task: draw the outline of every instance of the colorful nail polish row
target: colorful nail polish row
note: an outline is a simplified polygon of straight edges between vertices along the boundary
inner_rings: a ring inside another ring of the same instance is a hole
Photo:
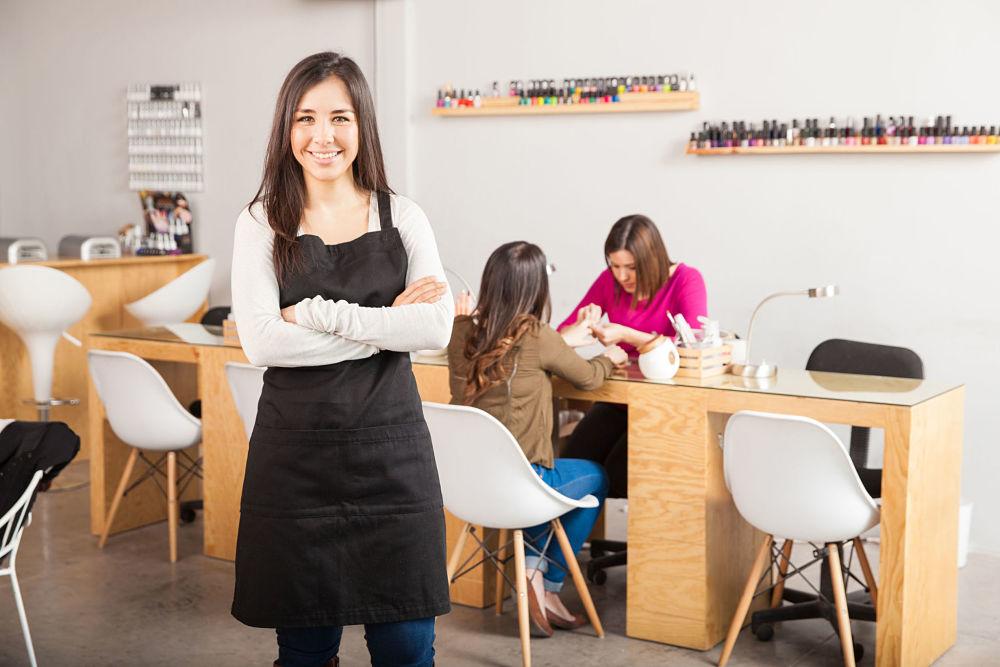
[[[760,125],[739,121],[717,124],[703,123],[701,131],[690,133],[689,150],[717,148],[748,147],[890,145],[979,144],[997,144],[1000,140],[995,126],[953,126],[951,116],[938,116],[922,125],[915,125],[913,116],[889,116],[885,122],[880,114],[873,118],[864,117],[860,128],[856,126],[854,119],[849,117],[842,125],[832,116],[827,124],[820,124],[819,119],[792,120],[790,124],[764,120]]]
[[[493,81],[488,98],[497,99],[502,97],[518,99],[518,105],[588,104],[620,102],[623,93],[659,93],[697,91],[697,85],[693,74],[673,74],[669,75],[634,76],[564,79],[560,82],[554,79],[526,80],[511,80],[503,96],[498,81]],[[484,98],[479,89],[453,89],[449,84],[438,90],[436,106],[440,108],[471,107],[482,107]]]

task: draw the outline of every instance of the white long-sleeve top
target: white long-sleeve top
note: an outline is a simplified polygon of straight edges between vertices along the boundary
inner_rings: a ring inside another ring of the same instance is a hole
[[[261,205],[256,204],[240,213],[236,225],[231,277],[233,309],[241,344],[250,362],[259,366],[297,367],[323,365],[372,356],[381,350],[408,351],[443,348],[449,343],[454,315],[454,302],[450,290],[436,303],[410,304],[397,307],[366,307],[344,301],[331,301],[318,296],[300,301],[295,307],[296,325],[284,321],[280,315],[279,289],[273,266],[273,234]],[[398,228],[408,259],[406,284],[430,274],[446,281],[431,227],[423,211],[412,201],[402,196],[391,195],[393,225]],[[373,194],[369,215],[368,232],[378,231],[380,227],[376,198]]]

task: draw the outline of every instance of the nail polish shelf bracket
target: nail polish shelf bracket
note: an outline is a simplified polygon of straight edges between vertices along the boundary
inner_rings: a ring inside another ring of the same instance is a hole
[[[685,152],[689,155],[708,156],[820,154],[899,154],[930,153],[993,153],[1000,152],[1000,144],[936,144],[913,146],[891,145],[818,146],[788,146],[732,147],[697,149],[688,148]]]
[[[639,93],[623,93],[621,102],[521,105],[518,97],[483,98],[481,107],[432,108],[432,115],[447,117],[472,117],[510,115],[534,115],[584,113],[660,112],[698,110],[700,106],[700,95],[698,91],[689,92]]]

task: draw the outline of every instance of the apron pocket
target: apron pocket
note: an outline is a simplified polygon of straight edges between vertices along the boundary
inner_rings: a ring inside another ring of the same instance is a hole
[[[369,516],[416,513],[441,507],[441,495],[429,432],[425,423],[421,422],[345,430],[312,430],[255,428],[247,464],[242,507],[242,512],[275,517]]]

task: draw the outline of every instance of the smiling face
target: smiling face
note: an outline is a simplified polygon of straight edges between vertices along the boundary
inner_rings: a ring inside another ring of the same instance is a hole
[[[614,277],[622,289],[622,290],[631,295],[635,293],[637,284],[636,275],[636,263],[633,254],[625,249],[613,252],[608,255],[608,263]]]
[[[356,112],[346,85],[339,77],[331,76],[306,91],[294,113],[290,138],[291,148],[295,158],[301,166],[307,185],[331,182],[343,177],[353,180],[352,166],[358,154],[359,142],[359,132]]]

